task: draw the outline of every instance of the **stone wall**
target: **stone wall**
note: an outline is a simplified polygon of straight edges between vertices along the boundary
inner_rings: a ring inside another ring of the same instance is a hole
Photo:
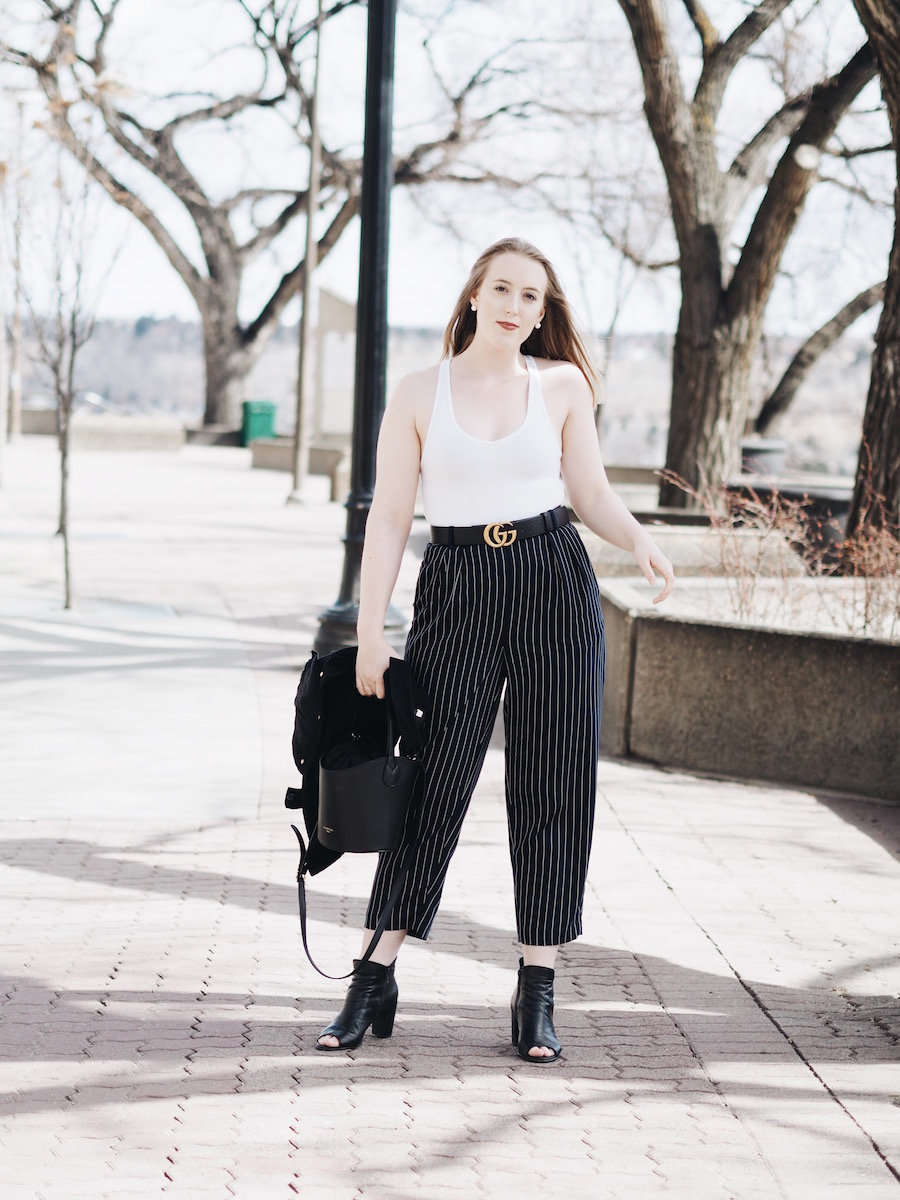
[[[809,789],[848,793],[900,803],[900,644],[871,639],[779,631],[726,622],[719,623],[675,617],[633,605],[630,586],[613,580],[600,582],[609,643],[601,741],[604,751],[686,770],[793,784]]]

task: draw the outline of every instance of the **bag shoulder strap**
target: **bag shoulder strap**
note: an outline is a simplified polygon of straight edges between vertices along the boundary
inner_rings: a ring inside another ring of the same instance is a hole
[[[326,973],[313,960],[308,946],[307,933],[307,908],[305,882],[307,855],[307,847],[297,826],[291,824],[300,846],[300,860],[297,871],[298,903],[303,948],[310,963],[319,974],[328,979],[335,980],[343,980],[352,977],[353,970],[343,975],[334,976]],[[357,965],[368,962],[386,928],[409,871],[409,861],[404,861],[381,913],[369,944]]]

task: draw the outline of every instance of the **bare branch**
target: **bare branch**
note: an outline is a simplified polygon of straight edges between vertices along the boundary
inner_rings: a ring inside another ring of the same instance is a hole
[[[132,190],[120,182],[86,145],[74,129],[69,118],[70,104],[64,99],[61,88],[59,65],[74,50],[74,25],[61,21],[57,25],[54,41],[46,57],[42,60],[26,54],[22,55],[23,63],[32,69],[49,102],[53,131],[59,139],[116,201],[135,215],[155,238],[196,299],[202,282],[199,274],[160,220]],[[73,75],[79,95],[98,109],[111,136],[127,154],[169,187],[189,209],[209,205],[198,180],[186,168],[166,130],[157,131],[147,128],[133,116],[116,108],[110,92],[101,86],[90,91]],[[153,149],[154,154],[126,134],[124,123],[130,124]],[[209,252],[213,248],[204,244],[204,251]],[[114,4],[107,15],[111,21]],[[226,220],[219,223],[228,229]],[[101,30],[104,37],[108,26]]]
[[[287,25],[289,33],[284,43],[286,48],[293,50],[308,36],[316,30],[317,18],[310,19],[297,28],[293,27],[297,9],[296,3],[292,9],[285,7],[282,23]],[[236,1],[249,18],[256,33],[263,43],[273,48],[277,40],[277,26],[280,22],[273,6],[269,5],[275,17],[275,29],[271,32],[266,29],[260,16],[253,12],[245,0]],[[340,14],[344,10],[367,2],[367,0],[339,0],[329,9],[323,10],[322,19],[324,23]]]
[[[56,126],[67,149],[81,157],[85,167],[116,203],[125,208],[140,221],[156,241],[172,265],[196,299],[201,295],[203,284],[202,278],[197,270],[180,248],[173,237],[149,206],[97,159],[77,137],[68,125]]]
[[[523,118],[535,107],[528,99],[498,106],[475,117],[467,119],[461,105],[456,111],[451,128],[441,137],[420,143],[395,160],[395,182],[405,184],[418,184],[435,178],[439,168],[433,165],[423,166],[432,155],[442,154],[445,163],[457,158],[489,127],[502,117]]]
[[[161,131],[171,136],[179,129],[210,120],[220,120],[225,121],[249,108],[273,108],[283,101],[287,93],[286,85],[281,91],[268,96],[263,96],[261,90],[252,93],[240,94],[212,104],[204,108],[197,109],[177,115],[164,125]]]
[[[680,259],[676,258],[668,259],[650,259],[639,251],[635,250],[627,238],[620,238],[597,221],[597,228],[604,240],[624,259],[641,270],[654,273],[680,266]]]
[[[755,43],[794,0],[761,0],[725,40],[719,43],[706,59],[694,96],[694,104],[703,110],[707,118],[714,121],[719,111],[727,84],[735,67]]]
[[[284,187],[258,187],[243,189],[226,198],[219,202],[219,206],[228,212],[235,209],[246,203],[287,196],[293,197],[297,194],[296,189]]]
[[[258,229],[256,233],[240,246],[240,255],[243,261],[249,261],[276,238],[305,207],[307,194],[305,188],[304,191],[293,194],[292,199],[286,204],[275,218],[265,226]]]
[[[751,294],[767,295],[771,288],[780,258],[801,213],[806,196],[816,177],[816,161],[807,162],[806,155],[797,152],[801,148],[821,152],[841,118],[858,94],[875,75],[875,61],[870,45],[866,42],[840,72],[814,87],[805,116],[792,137],[776,169],[753,223],[726,294],[727,311],[734,313],[744,311],[751,305]]]
[[[767,122],[736,156],[726,174],[723,205],[722,226],[729,229],[747,198],[755,188],[765,181],[772,149],[782,138],[792,135],[799,126],[807,110],[810,97],[808,93],[790,100],[776,113]]]
[[[69,105],[63,102],[55,63],[61,54],[61,47],[55,42],[49,57],[43,61],[22,53],[23,64],[32,68],[50,104],[52,131],[57,138],[107,192],[115,202],[125,208],[143,224],[155,239],[196,300],[201,298],[203,281],[199,273],[178,245],[174,237],[145,202],[101,161],[72,127],[69,117]],[[116,139],[135,159],[157,173],[155,160],[132,141],[116,126],[114,113],[111,131]]]
[[[701,40],[704,61],[720,42],[719,34],[699,0],[683,0],[685,8]]]
[[[880,199],[872,194],[870,190],[858,182],[853,182],[849,180],[826,174],[820,171],[817,177],[819,182],[828,184],[858,199],[862,200],[868,205],[877,210],[888,211],[893,210],[893,204],[890,200]]]
[[[243,338],[246,343],[252,343],[274,326],[287,304],[302,286],[306,262],[302,261],[283,275],[272,295],[253,322],[244,331]],[[317,244],[317,260],[322,261],[335,244],[343,231],[357,214],[359,207],[359,193],[352,193],[344,202]]]
[[[487,184],[505,191],[517,191],[534,188],[549,178],[547,172],[539,171],[528,177],[507,175],[473,166],[467,168],[465,164],[456,170],[451,170],[449,161],[445,166],[435,165],[422,172],[402,170],[396,181],[411,187],[440,183],[450,183],[474,187]]]
[[[261,17],[251,11],[245,0],[236,0],[251,20],[259,47],[274,54],[283,72],[285,83],[281,99],[290,93],[296,96],[299,102],[301,120],[309,121],[311,99],[303,83],[296,51],[301,42],[316,30],[317,22],[314,18],[294,28],[294,18],[298,5],[283,10],[283,21],[279,21],[273,5],[268,6],[275,15],[275,23],[271,29],[267,29]],[[351,186],[351,177],[339,154],[332,151],[323,143],[320,150],[323,167],[330,169],[336,178],[344,176],[346,186]],[[340,0],[322,13],[323,24],[332,19],[347,9],[361,4],[365,0]],[[279,24],[287,26],[283,37],[279,37]]]
[[[827,156],[848,160],[869,155],[893,152],[893,145],[889,142],[881,145],[853,148],[849,148],[841,144],[838,148],[827,146],[824,152]]]
[[[692,157],[686,150],[696,143],[692,116],[687,102],[675,52],[670,40],[664,11],[659,0],[618,0],[629,23],[642,74],[645,94],[645,112],[665,172],[672,204],[672,218],[679,241],[689,239],[697,220],[699,198]]]
[[[101,28],[95,43],[93,57],[89,64],[97,76],[101,75],[106,69],[105,46],[107,37],[112,26],[114,16],[120,0],[110,0],[109,8],[105,13],[96,0],[90,0],[90,4],[100,22]]]
[[[827,322],[806,340],[794,357],[773,391],[763,405],[754,424],[755,431],[760,434],[765,433],[776,419],[786,411],[809,372],[819,359],[861,315],[883,300],[887,281],[881,281],[864,290],[845,305]]]

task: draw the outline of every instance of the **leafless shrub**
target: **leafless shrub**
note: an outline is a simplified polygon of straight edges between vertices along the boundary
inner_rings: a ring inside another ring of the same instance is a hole
[[[662,472],[665,478],[684,491],[707,515],[714,538],[717,573],[724,577],[733,615],[742,621],[760,616],[761,585],[763,581],[775,579],[781,583],[776,603],[783,608],[789,605],[791,597],[789,582],[806,570],[798,549],[805,545],[806,518],[802,501],[792,500],[775,492],[766,498],[749,486],[741,492],[706,487],[699,491],[672,472]],[[771,607],[772,599],[769,593],[766,597]]]
[[[886,519],[884,502],[869,488],[869,517],[853,537],[840,540],[835,527],[821,512],[813,497],[789,498],[775,489],[761,493],[748,483],[738,491],[693,488],[670,472],[666,478],[685,491],[708,516],[717,560],[709,573],[723,576],[732,618],[795,627],[799,624],[841,633],[900,640],[900,530]]]
[[[885,498],[874,490],[869,472],[864,481],[866,500],[857,530],[836,548],[836,557],[830,573],[848,580],[841,592],[855,628],[869,636],[900,639],[900,526],[889,519]],[[868,448],[864,445],[862,455],[866,459]]]

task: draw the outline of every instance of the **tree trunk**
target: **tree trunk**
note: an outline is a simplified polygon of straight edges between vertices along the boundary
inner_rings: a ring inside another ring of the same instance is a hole
[[[673,351],[672,398],[666,468],[696,492],[718,487],[740,471],[740,439],[744,429],[748,404],[749,368],[761,334],[758,319],[745,319],[730,325],[717,319],[704,328],[692,326],[683,308]],[[682,507],[693,503],[690,493],[673,480],[664,480],[660,489],[660,504],[669,507]]]
[[[241,341],[239,330],[223,329],[217,323],[203,322],[205,373],[205,398],[203,422],[205,426],[220,425],[235,429],[241,422],[241,402],[244,398],[244,381],[257,357]]]
[[[274,330],[274,322],[258,332],[254,338],[249,338],[239,321],[237,311],[237,287],[224,296],[210,288],[199,307],[203,330],[205,373],[204,425],[222,425],[235,429],[241,422],[241,402],[244,398],[245,379],[258,359]]]
[[[58,526],[56,532],[58,536],[64,536],[67,527],[68,509],[67,499],[68,495],[67,481],[68,477],[68,435],[67,418],[64,411],[63,403],[57,392],[57,442],[60,454],[60,481]]]
[[[850,539],[864,527],[900,529],[900,185],[895,195],[896,224],[883,310],[876,333],[871,376],[863,425],[863,434],[855,487],[846,531]]]
[[[72,392],[65,390],[58,370],[56,376],[57,426],[60,463],[59,523],[57,533],[62,538],[64,587],[64,609],[72,609],[73,597],[69,527],[69,458],[73,401]]]
[[[681,260],[682,302],[673,350],[672,389],[666,469],[696,492],[718,487],[740,470],[740,442],[748,410],[750,366],[759,343],[767,292],[749,291],[744,295],[744,307],[729,313],[723,280],[720,243],[711,225],[703,224],[695,231]],[[659,504],[669,507],[691,506],[696,501],[674,480],[662,480]]]
[[[62,538],[63,552],[64,598],[64,607],[67,611],[73,607],[73,590],[71,564],[71,552],[68,511],[70,422],[68,418],[61,432],[60,443],[61,464],[60,468],[61,488],[61,509],[60,530]]]
[[[895,0],[853,0],[872,46],[888,112],[899,180],[895,192],[895,227],[883,308],[876,334],[871,378],[863,424],[863,437],[854,493],[847,525],[847,535],[850,539],[864,527],[900,529],[900,11]]]

